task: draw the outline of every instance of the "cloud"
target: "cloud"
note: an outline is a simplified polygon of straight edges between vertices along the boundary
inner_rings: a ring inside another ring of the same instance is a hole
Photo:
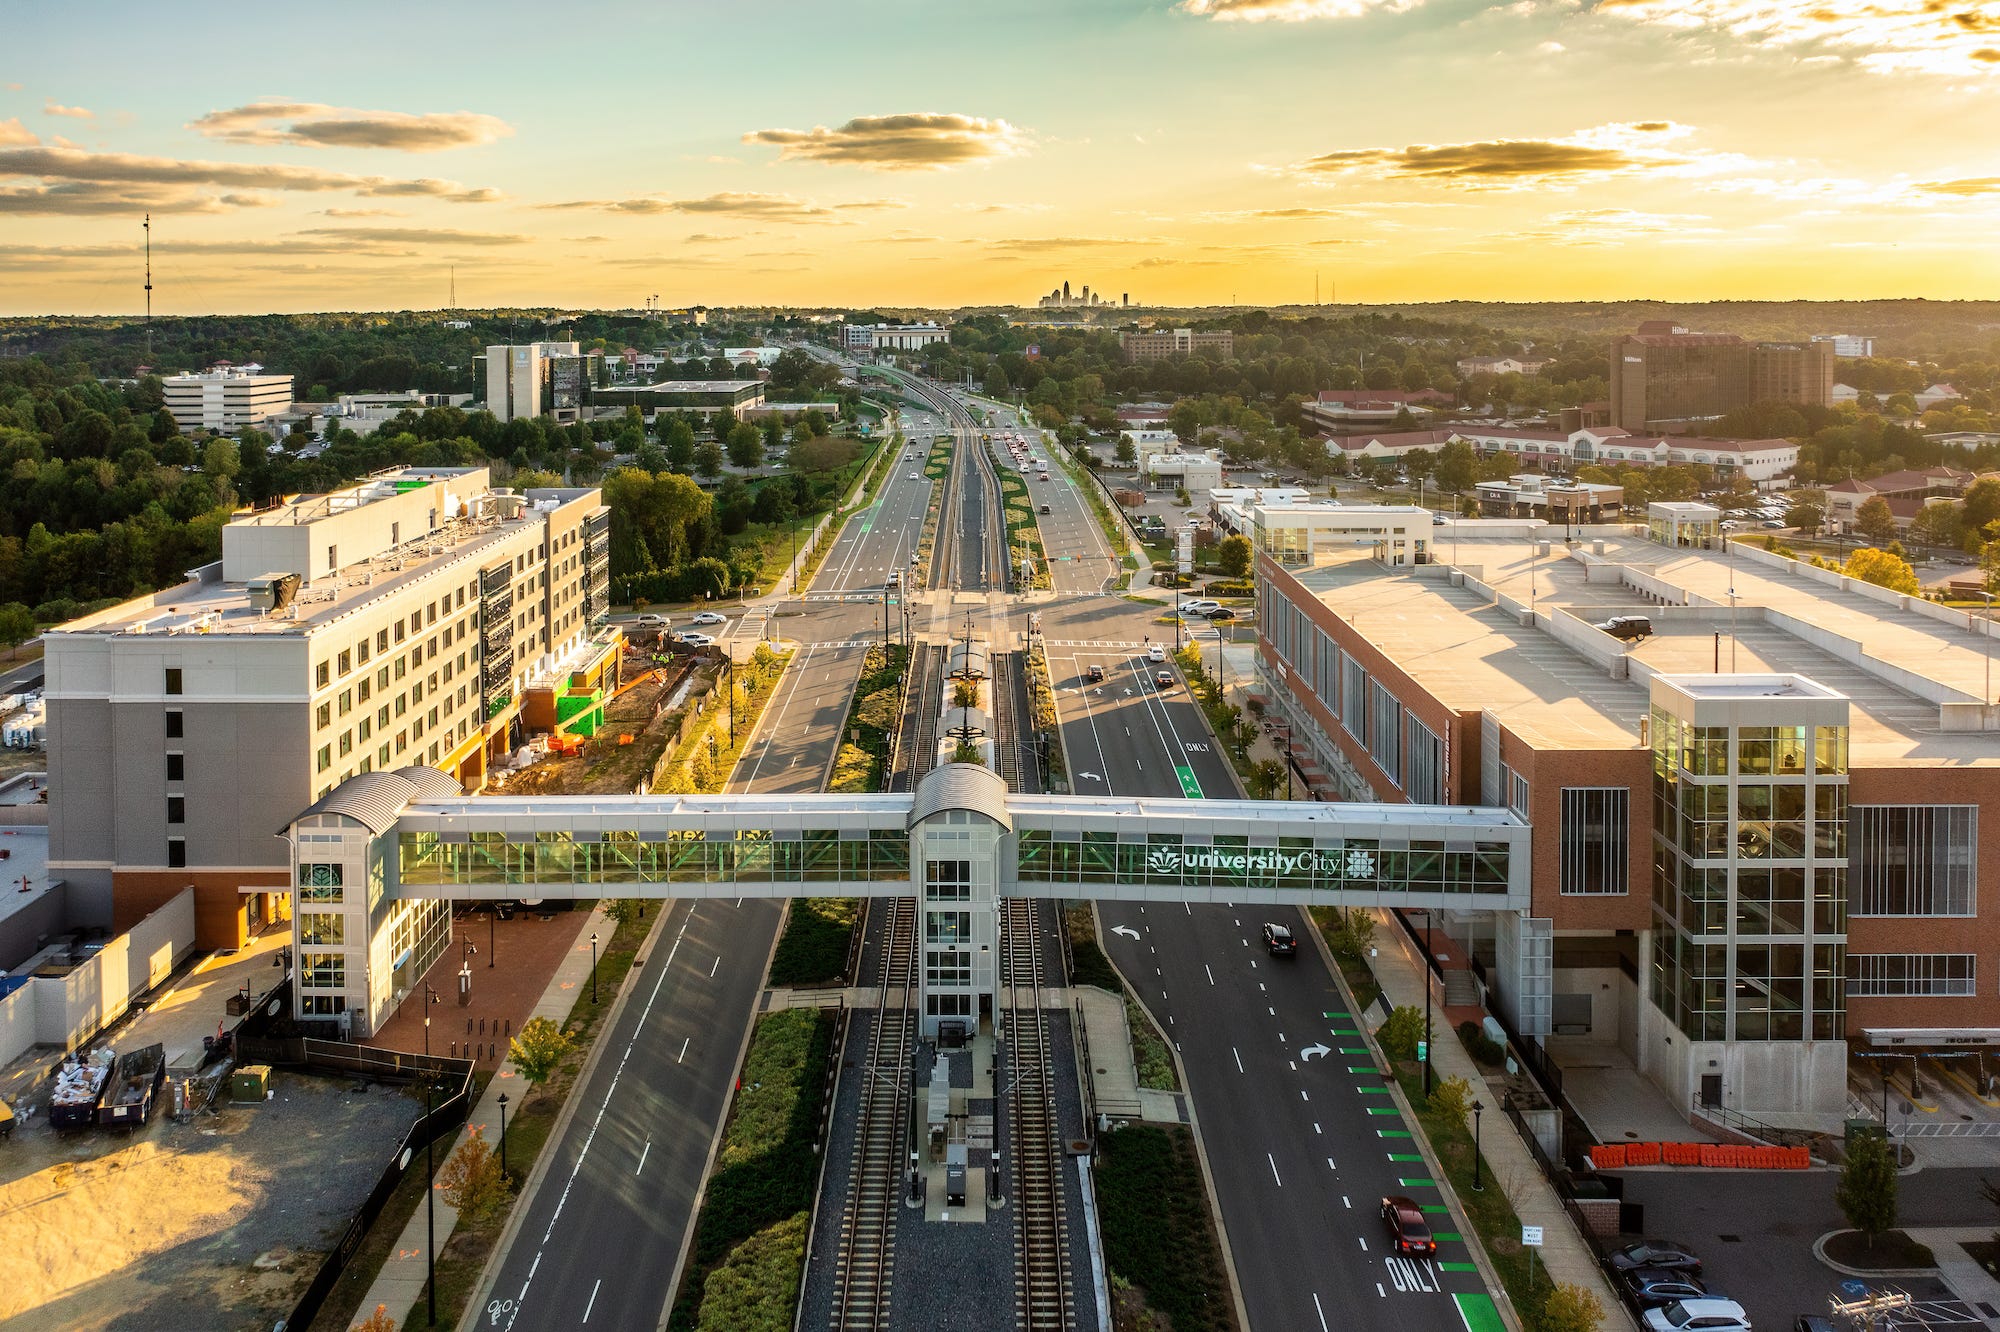
[[[1499,139],[1468,143],[1336,150],[1294,165],[1290,170],[1309,179],[1357,173],[1384,178],[1422,180],[1469,187],[1520,186],[1643,171],[1689,167],[1698,159],[1657,145],[1688,133],[1687,127],[1663,120],[1599,126],[1562,139]]]
[[[546,210],[592,210],[641,216],[671,214],[736,216],[776,222],[840,222],[840,212],[904,207],[903,202],[891,200],[858,200],[829,206],[786,194],[751,192],[721,192],[697,198],[677,199],[647,196],[613,200],[578,200],[539,205]]]
[[[350,208],[331,207],[316,211],[325,216],[335,218],[403,217],[408,215],[401,210],[377,208]]]
[[[1542,42],[1535,48],[1538,53],[1551,55],[1565,53],[1568,48],[1559,41],[1551,39]]]
[[[834,129],[819,125],[808,131],[775,129],[753,131],[742,136],[745,143],[779,147],[781,160],[799,160],[884,170],[923,170],[942,169],[1016,155],[1026,150],[1027,135],[1007,121],[948,113],[915,113],[855,118]]]
[[[15,117],[0,122],[0,147],[22,145],[34,145],[39,143],[38,136],[24,127],[19,118]]]
[[[61,105],[52,99],[46,99],[43,111],[45,115],[86,120],[94,119],[94,113],[86,108]]]
[[[203,186],[309,192],[349,190],[361,195],[378,197],[423,196],[454,202],[491,202],[503,196],[491,189],[470,189],[455,182],[434,179],[400,180],[277,164],[230,163],[155,157],[47,146],[0,147],[0,179],[32,177],[47,180],[196,187]]]
[[[529,238],[523,235],[436,228],[363,227],[348,228],[327,228],[302,229],[297,235],[331,239],[371,245],[390,244],[449,244],[479,246],[506,246],[526,243]]]
[[[1821,55],[1850,60],[1869,71],[1944,74],[2000,72],[2000,6],[1989,0],[1823,0],[1818,4],[1795,0],[1598,0],[1594,13],[1642,24],[1713,37],[1734,45],[1796,51],[1808,59]]]
[[[1313,20],[1354,18],[1377,12],[1401,13],[1417,7],[1424,0],[1182,0],[1176,7],[1186,13],[1226,21],[1260,22],[1264,21],[1301,22]]]
[[[988,242],[974,241],[967,243],[986,244],[992,249],[1016,254],[1032,254],[1075,249],[1121,247],[1152,243],[1140,238],[1070,237],[1069,236],[1000,239]]]
[[[468,112],[415,114],[391,111],[367,111],[276,99],[262,99],[242,106],[209,112],[187,126],[208,137],[239,144],[388,149],[409,152],[427,152],[487,143],[513,134],[511,126],[493,116]]]
[[[58,182],[51,184],[23,186],[0,189],[0,214],[64,216],[129,215],[142,212],[171,213],[223,213],[254,197],[235,194],[213,197],[187,191],[154,189],[92,182]]]
[[[2000,177],[1981,177],[1921,182],[1915,187],[1923,192],[1966,198],[2000,194]]]

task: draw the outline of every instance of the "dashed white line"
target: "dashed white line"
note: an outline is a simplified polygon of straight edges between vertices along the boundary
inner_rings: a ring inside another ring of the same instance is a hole
[[[1318,1317],[1322,1332],[1330,1332],[1319,1298],[1316,1291],[1313,1295],[1313,1300]]]
[[[708,977],[712,978],[716,975],[721,960],[719,954],[712,966]]]
[[[1235,1047],[1232,1047],[1232,1055],[1240,1074],[1244,1072],[1244,1067],[1238,1052]]]
[[[581,1322],[587,1323],[591,1312],[594,1307],[594,1302],[601,1284],[601,1277],[594,1285],[582,1317]]]
[[[1316,1134],[1323,1134],[1322,1126],[1316,1121],[1313,1126]]]
[[[1378,1293],[1378,1297],[1386,1298],[1386,1293],[1381,1282],[1376,1282],[1376,1288]]]
[[[1365,1237],[1357,1237],[1357,1241],[1361,1249],[1366,1252],[1368,1247],[1366,1243]]]
[[[1337,1167],[1332,1157],[1328,1157],[1326,1160],[1329,1169],[1337,1171]]]
[[[676,1060],[677,1064],[682,1063],[691,1043],[691,1036],[684,1038],[683,1044]]]
[[[1352,1208],[1352,1204],[1350,1198],[1344,1194],[1342,1200],[1345,1208],[1350,1209]]]
[[[1204,964],[1204,970],[1210,984],[1213,986],[1215,982],[1212,972],[1208,964]]]
[[[641,1173],[650,1151],[650,1139],[645,1145],[635,1171],[635,1177]]]
[[[1267,1162],[1268,1162],[1275,1181],[1279,1187],[1283,1187],[1282,1180],[1272,1154],[1267,1152]]]

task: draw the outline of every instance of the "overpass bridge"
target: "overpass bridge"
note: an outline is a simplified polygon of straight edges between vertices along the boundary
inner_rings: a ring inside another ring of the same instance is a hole
[[[427,767],[358,775],[304,810],[285,830],[292,847],[299,1017],[336,1017],[355,1036],[373,1032],[448,941],[452,906],[492,899],[916,897],[925,952],[923,1025],[986,1014],[998,1002],[998,904],[1008,898],[1435,908],[1498,913],[1527,927],[1499,930],[1502,940],[1530,937],[1531,830],[1513,812],[1499,808],[1060,796],[1010,793],[1000,776],[977,764],[946,764],[925,775],[912,793],[615,797],[466,797],[450,777]],[[1547,949],[1517,948],[1520,993],[1547,992]]]

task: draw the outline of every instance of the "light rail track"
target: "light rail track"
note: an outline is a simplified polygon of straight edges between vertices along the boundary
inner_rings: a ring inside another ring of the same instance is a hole
[[[1070,1267],[1063,1183],[1064,1150],[1055,1100],[1055,1077],[1047,1018],[1039,1000],[1043,979],[1042,935],[1034,901],[1008,898],[1002,912],[1002,950],[1008,996],[1010,1161],[1015,1243],[1016,1332],[1067,1332],[1075,1326],[1074,1297]]]

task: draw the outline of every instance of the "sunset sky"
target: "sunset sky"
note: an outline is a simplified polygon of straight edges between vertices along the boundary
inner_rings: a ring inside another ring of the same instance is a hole
[[[11,6],[0,61],[0,314],[138,312],[140,214],[152,210],[156,314],[443,307],[454,265],[460,305],[845,304],[1029,303],[1062,281],[1157,304],[1273,303],[1343,301],[2000,297],[2000,0],[1132,0],[766,0],[757,4],[364,3],[234,9],[127,4]]]

